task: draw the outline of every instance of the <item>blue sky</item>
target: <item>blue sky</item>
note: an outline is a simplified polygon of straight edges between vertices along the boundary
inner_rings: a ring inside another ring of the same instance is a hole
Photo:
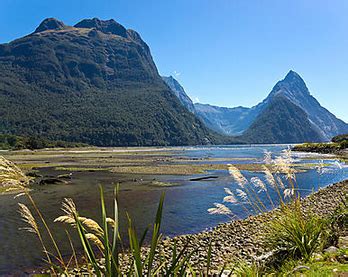
[[[175,75],[192,98],[201,102],[230,107],[242,105],[251,106],[262,100],[269,93],[276,81],[283,78],[291,68],[303,77],[312,93],[322,104],[342,119],[348,122],[347,94],[348,88],[348,0],[249,0],[179,0],[175,1],[159,0],[136,1],[130,0],[61,0],[57,1],[47,0],[0,0],[0,42],[4,43],[32,32],[45,17],[56,17],[71,26],[84,18],[98,17],[102,19],[113,18],[126,27],[137,30],[149,45],[160,73],[164,75]]]

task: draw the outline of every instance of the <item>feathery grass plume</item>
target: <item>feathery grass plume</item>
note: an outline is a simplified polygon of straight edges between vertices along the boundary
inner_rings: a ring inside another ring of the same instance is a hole
[[[253,185],[254,185],[258,190],[259,188],[258,193],[265,192],[267,191],[267,188],[265,184],[260,178],[256,177],[252,177],[250,180]]]
[[[246,212],[247,213],[249,213],[249,210],[245,207],[244,203],[243,203],[239,201],[238,200],[233,192],[228,188],[224,188],[225,191],[227,195],[223,198],[223,201],[226,202],[233,204],[235,204],[239,203],[241,206]]]
[[[104,235],[104,231],[97,222],[92,219],[84,217],[78,217],[78,218],[84,226],[88,228],[92,231],[98,236],[102,236]]]
[[[228,188],[224,188],[225,191],[228,195],[224,197],[223,201],[226,202],[233,203],[237,203],[238,201],[235,196],[233,192]]]
[[[70,198],[64,198],[64,200],[62,204],[62,210],[66,215],[71,217],[73,218],[75,213],[77,213],[76,206],[72,199]]]
[[[237,195],[244,201],[248,200],[248,196],[246,192],[240,189],[236,189]]]
[[[104,250],[104,246],[100,239],[94,234],[92,233],[87,233],[85,234],[87,239],[92,242],[98,247],[101,252]]]
[[[214,214],[227,215],[231,215],[233,214],[231,210],[226,206],[220,203],[214,203],[215,208],[209,208],[208,210],[209,214]]]
[[[4,186],[20,186],[20,187],[28,185],[29,182],[29,178],[12,162],[6,159],[2,156],[0,156],[0,184]]]
[[[254,191],[253,187],[247,185],[250,183],[248,181],[240,171],[238,168],[230,164],[228,164],[228,169],[230,174],[237,183],[240,188],[243,189],[244,193],[238,192],[238,193],[243,200],[248,200],[249,204],[255,209],[261,211],[264,206],[262,202],[260,202],[256,192]]]
[[[246,178],[243,175],[238,168],[230,164],[226,165],[228,166],[229,173],[241,188],[245,188],[244,187],[248,182]]]
[[[70,198],[64,198],[63,203],[62,201],[62,206],[61,210],[63,211],[65,215],[60,216],[55,219],[54,222],[59,222],[71,225],[71,226],[76,227],[76,223],[75,216],[77,213],[76,206],[72,199]]]
[[[234,195],[228,195],[223,198],[223,202],[233,203],[232,204],[238,203],[238,201],[235,197]]]
[[[103,190],[100,186],[100,193],[102,216],[102,225],[97,224],[94,220],[79,216],[78,212],[74,203],[71,199],[64,199],[62,207],[64,214],[54,221],[66,223],[73,226],[77,231],[82,247],[88,271],[91,275],[99,277],[108,276],[185,276],[192,267],[190,264],[193,254],[197,252],[197,248],[187,254],[187,246],[184,246],[178,255],[174,251],[171,258],[172,262],[168,266],[164,262],[159,245],[162,235],[160,232],[162,217],[164,194],[162,194],[158,207],[153,227],[150,245],[147,249],[143,247],[148,227],[140,238],[129,216],[128,236],[130,253],[129,256],[130,267],[120,263],[119,258],[121,243],[118,226],[119,222],[118,215],[117,195],[115,193],[114,204],[114,218],[107,217]],[[231,215],[232,211],[222,204],[216,204],[215,208],[215,212]],[[52,273],[56,276],[55,268],[59,273],[63,272],[60,265],[53,265],[41,239],[49,263],[51,266]],[[74,258],[76,266],[78,266],[75,250],[68,232],[67,233],[73,253],[68,263],[69,266]],[[28,222],[32,222],[33,218],[29,209],[22,208]],[[209,276],[210,260],[208,252],[207,273]],[[34,224],[29,231],[36,230]],[[98,236],[97,233],[101,233],[101,229],[104,236]],[[92,248],[92,244],[96,245],[96,249]],[[87,233],[87,228],[92,231]],[[98,257],[103,258],[103,263]],[[40,212],[40,218],[44,219]],[[117,241],[110,240],[111,237]],[[109,236],[108,231],[112,231]],[[120,247],[117,246],[119,240]],[[68,275],[67,270],[64,275]],[[96,253],[97,249],[101,252]],[[65,264],[63,269],[66,270]]]
[[[116,225],[115,224],[115,220],[111,218],[107,217],[109,218],[106,218],[106,222],[112,226]]]
[[[53,274],[56,274],[55,270],[52,266],[52,261],[43,240],[37,223],[34,217],[29,208],[25,205],[21,203],[18,203],[19,207],[19,212],[23,221],[29,226],[21,228],[19,229],[23,230],[36,234],[41,244],[43,251],[46,255],[47,261],[51,266],[51,270]]]
[[[31,212],[27,206],[21,203],[18,203],[19,207],[20,207],[19,212],[21,216],[23,221],[29,226],[20,229],[24,230],[34,233],[39,236],[40,235],[38,226],[36,221],[34,217]]]
[[[265,166],[263,166],[263,168],[266,180],[269,185],[277,192],[279,199],[280,203],[284,202],[283,201],[282,194],[280,190],[282,187],[283,183],[279,184],[277,182],[275,178],[269,169]]]
[[[287,161],[288,161],[289,164],[293,164],[294,162],[294,160],[292,156],[292,151],[290,147],[289,148],[289,145],[287,149],[282,150],[282,154],[281,154],[283,158]]]
[[[277,157],[276,157],[274,161],[274,168],[276,173],[285,174],[288,180],[291,180],[296,181],[296,171],[292,166],[292,159],[285,158],[281,156]]]
[[[234,195],[232,191],[228,188],[224,188],[224,190],[227,194],[232,195]]]
[[[76,225],[75,219],[70,217],[71,216],[63,215],[65,216],[60,216],[54,219],[54,222],[59,222],[67,224],[74,226]]]
[[[265,166],[263,166],[263,171],[265,175],[266,180],[271,187],[275,188],[277,187],[277,183],[273,175],[269,169]]]
[[[56,252],[56,255],[54,255],[54,258],[59,261],[64,270],[60,270],[64,273],[67,269],[67,268],[58,245],[43,215],[30,194],[28,190],[25,190],[26,195],[33,207],[44,227],[44,230],[47,232]],[[55,271],[53,267],[53,265],[43,242],[41,238],[40,239],[41,243],[45,253],[47,254],[48,258],[47,260],[51,266],[53,274]]]
[[[281,177],[280,176],[276,176],[277,182],[278,183],[280,188],[284,190],[285,188],[285,186],[283,182]]]
[[[250,181],[257,188],[259,188],[258,194],[259,193],[265,192],[270,203],[272,207],[272,208],[276,208],[275,207],[274,203],[269,193],[266,185],[260,178],[256,177],[252,177]]]
[[[289,198],[293,197],[295,192],[294,189],[288,188],[283,191],[284,195],[284,198]]]
[[[84,217],[78,216],[77,215],[77,211],[76,206],[73,200],[69,198],[65,198],[62,204],[62,209],[61,209],[65,214],[65,215],[57,217],[54,221],[55,222],[59,222],[69,224],[73,226],[76,226],[76,216],[83,226],[89,229],[93,232],[98,236],[103,236],[104,233],[103,230],[97,222],[92,219]]]

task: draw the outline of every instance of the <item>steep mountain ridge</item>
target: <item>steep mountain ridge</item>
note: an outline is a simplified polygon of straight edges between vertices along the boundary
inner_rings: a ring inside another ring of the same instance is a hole
[[[288,98],[292,102],[304,110],[307,114],[309,119],[313,126],[320,134],[322,141],[330,141],[332,137],[344,133],[348,132],[348,126],[346,123],[339,119],[326,109],[320,105],[320,104],[310,93],[303,79],[295,72],[291,70],[282,81],[280,81],[275,85],[270,94],[266,100],[273,98],[276,95],[280,94]]]
[[[240,137],[242,141],[253,143],[288,143],[311,142],[320,141],[322,138],[310,121],[306,112],[283,95],[278,94],[269,99],[268,103],[251,125]]]
[[[166,83],[183,105],[185,107],[191,112],[194,113],[195,111],[194,105],[192,101],[178,81],[171,76],[167,77],[166,76],[162,76],[163,81]]]
[[[268,109],[265,116],[263,113],[274,99],[280,96],[284,97],[297,106],[306,114],[304,121],[308,120],[311,126],[310,130],[316,133],[311,132],[307,133],[312,135],[306,138],[306,141],[328,141],[334,136],[348,132],[348,124],[337,118],[326,109],[322,107],[318,101],[311,95],[303,79],[295,72],[291,70],[284,79],[278,82],[264,101],[251,108],[240,107],[232,108],[219,107],[203,104],[195,104],[195,113],[209,128],[223,134],[243,137],[243,133],[247,133],[249,138],[258,136],[251,135],[252,130],[255,130],[255,121],[260,123],[259,117],[265,119],[269,113]],[[294,130],[302,134],[302,126],[293,126]],[[296,122],[290,116],[287,121]],[[279,140],[274,139],[267,142],[275,142]],[[274,134],[281,130],[277,131],[273,130]],[[303,139],[306,137],[298,136]],[[280,107],[285,105],[277,105]]]
[[[83,142],[94,145],[104,146],[173,145],[189,145],[214,143],[217,136],[210,131],[191,113],[184,108],[162,80],[153,61],[149,48],[137,32],[125,28],[114,20],[105,21],[94,18],[81,21],[74,26],[68,26],[58,20],[51,18],[43,21],[32,34],[0,46],[0,129],[0,133],[29,136],[34,135],[49,139]]]

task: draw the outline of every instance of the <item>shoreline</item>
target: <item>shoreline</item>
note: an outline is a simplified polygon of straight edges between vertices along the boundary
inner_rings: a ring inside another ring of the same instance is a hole
[[[275,217],[279,209],[276,208],[268,212],[257,215],[252,215],[246,218],[219,224],[210,230],[196,233],[164,238],[159,245],[159,251],[164,252],[165,259],[169,259],[175,241],[178,252],[187,244],[187,251],[190,252],[197,248],[197,252],[191,258],[193,268],[197,270],[203,270],[206,266],[206,259],[209,242],[212,246],[211,265],[211,269],[218,271],[224,266],[240,260],[252,262],[265,255],[268,251],[263,244],[262,239],[265,233],[267,227],[267,223]],[[313,212],[323,217],[327,217],[333,213],[339,206],[343,197],[348,194],[348,179],[338,183],[332,184],[306,197],[301,199],[305,213]],[[46,273],[46,269],[42,267],[34,269],[23,269],[22,273],[29,274],[35,274]],[[125,266],[128,266],[128,260],[127,253],[121,254],[121,259]],[[13,276],[19,276],[19,272],[15,271]],[[74,267],[70,271],[75,274]]]
[[[188,243],[188,252],[198,247],[198,252],[192,257],[192,261],[196,269],[202,269],[206,266],[205,262],[206,254],[210,240],[212,244],[212,249],[211,266],[215,269],[221,269],[226,262],[232,262],[238,260],[245,260],[250,261],[267,253],[267,249],[262,244],[262,237],[266,229],[267,223],[275,217],[278,210],[278,207],[268,212],[243,219],[220,224],[208,231],[204,231],[196,234],[183,235],[165,239],[161,243],[161,247],[168,254],[174,243],[176,241],[178,249]],[[312,212],[322,217],[327,217],[335,211],[339,206],[343,198],[348,192],[348,179],[344,181],[330,185],[302,199],[303,209],[305,213]]]
[[[162,249],[169,254],[173,246],[174,241],[176,241],[178,250],[182,247],[189,241],[188,250],[192,250],[198,247],[199,249],[192,259],[195,268],[204,268],[206,265],[205,259],[210,239],[212,242],[212,268],[217,269],[222,266],[227,261],[232,261],[238,259],[247,259],[251,260],[253,256],[258,257],[267,252],[262,244],[260,235],[263,232],[265,224],[274,216],[275,210],[259,215],[249,217],[245,219],[219,224],[208,231],[204,231],[196,233],[176,236],[164,239],[160,244]],[[339,195],[348,193],[348,180],[325,187],[303,199],[307,208],[312,201],[317,211],[321,211],[323,207],[319,204],[324,202],[325,212],[334,210],[337,206]],[[44,267],[40,267],[35,269],[28,270],[34,273],[44,272]],[[336,198],[336,202],[331,200]],[[125,265],[127,263],[125,258]]]

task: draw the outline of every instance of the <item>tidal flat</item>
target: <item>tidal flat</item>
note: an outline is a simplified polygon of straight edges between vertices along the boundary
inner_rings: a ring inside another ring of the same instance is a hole
[[[246,177],[263,177],[262,169],[265,164],[263,158],[265,151],[271,151],[274,156],[279,155],[283,149],[287,149],[288,145],[254,145],[248,146],[171,147],[165,148],[102,148],[50,149],[34,151],[8,151],[0,154],[17,164],[21,169],[32,177],[31,194],[44,214],[58,239],[65,236],[64,225],[52,221],[62,213],[60,207],[64,198],[72,198],[83,216],[98,219],[100,215],[99,204],[98,185],[105,186],[106,200],[110,212],[112,207],[112,193],[116,184],[120,184],[120,198],[119,196],[121,233],[126,236],[126,211],[130,213],[138,229],[142,230],[152,222],[161,193],[165,192],[162,232],[166,236],[173,236],[197,233],[214,227],[231,219],[221,216],[209,215],[207,211],[215,202],[221,202],[224,196],[224,186],[233,189],[237,186],[227,170],[227,165],[232,164],[241,170]],[[25,197],[14,198],[14,194],[5,194],[0,196],[0,241],[2,248],[0,255],[0,274],[42,266],[42,253],[35,236],[20,230],[23,226],[17,212],[19,202],[28,203]],[[333,183],[339,182],[348,178],[348,168],[334,156],[303,153],[293,153],[295,167],[298,171],[297,181],[304,197],[312,192]],[[241,206],[235,204],[231,209],[241,219],[249,216]],[[322,174],[318,173],[316,168],[320,163],[327,170]],[[68,242],[63,248],[63,252],[69,253]],[[215,177],[204,179],[199,177]]]

